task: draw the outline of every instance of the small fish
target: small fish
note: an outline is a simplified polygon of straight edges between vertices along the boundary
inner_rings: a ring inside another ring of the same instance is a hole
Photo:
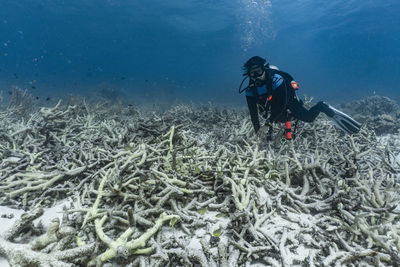
[[[51,100],[51,98],[49,97],[47,97],[46,100],[47,101]]]
[[[39,98],[37,95],[36,97],[37,101]]]
[[[8,91],[8,94],[11,95],[12,93],[12,91]]]
[[[129,107],[132,107],[134,105],[132,104],[128,104]]]
[[[36,87],[35,86],[31,86],[32,89],[36,89]]]
[[[121,80],[125,80],[127,78],[125,77],[121,77]]]
[[[14,76],[17,80],[18,78],[18,77],[17,73],[14,73]]]

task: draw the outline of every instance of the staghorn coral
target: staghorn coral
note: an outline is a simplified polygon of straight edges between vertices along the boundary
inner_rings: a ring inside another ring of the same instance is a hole
[[[11,112],[14,115],[24,117],[28,116],[34,109],[33,100],[33,95],[29,94],[27,90],[23,90],[18,87],[14,87],[11,92],[11,97],[9,103],[8,101],[7,111]]]
[[[396,157],[400,149],[389,142],[385,148],[380,145],[374,132],[366,127],[356,136],[341,136],[330,122],[321,117],[316,123],[298,125],[296,140],[284,141],[280,125],[275,126],[275,140],[267,142],[253,134],[246,112],[233,109],[224,110],[209,106],[177,105],[164,112],[138,108],[115,106],[107,108],[100,103],[84,103],[80,106],[63,106],[61,102],[51,108],[43,108],[32,114],[25,124],[6,115],[4,124],[0,125],[2,160],[0,164],[0,200],[3,205],[25,208],[28,212],[0,241],[0,253],[12,263],[25,266],[53,264],[57,266],[118,264],[133,266],[239,266],[254,263],[275,266],[309,266],[351,265],[355,266],[394,265],[399,261],[399,214],[397,210],[400,165]],[[70,206],[65,208],[62,222],[53,221],[50,228],[39,235],[27,230],[32,228],[32,220],[42,213],[33,207],[53,206],[55,201],[70,198]],[[28,244],[16,244],[22,237],[33,239]],[[21,251],[27,256],[20,259]]]
[[[399,105],[393,100],[387,97],[383,96],[379,96],[375,95],[377,96],[372,96],[368,97],[345,104],[341,106],[349,110],[353,111],[354,114],[361,116],[375,116],[385,114],[390,114],[394,115],[399,113],[400,109]]]
[[[393,100],[387,97],[381,96],[372,96],[359,100],[353,101],[349,103],[342,105],[343,109],[353,115],[355,119],[366,124],[370,128],[374,130],[377,135],[381,135],[390,133],[393,134],[397,134],[400,129],[400,108],[398,104]]]

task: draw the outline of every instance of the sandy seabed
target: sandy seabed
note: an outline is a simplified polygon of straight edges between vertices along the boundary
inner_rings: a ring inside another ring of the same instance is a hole
[[[0,113],[0,201],[1,209],[0,256],[12,266],[333,266],[394,266],[400,262],[400,212],[397,208],[399,200],[400,162],[400,135],[376,136],[374,130],[363,127],[359,134],[351,136],[341,134],[323,114],[313,123],[298,123],[294,141],[283,139],[283,125],[274,125],[274,139],[267,143],[264,132],[255,136],[246,110],[226,109],[211,106],[178,105],[168,108],[113,105],[105,102],[89,103],[82,100],[35,109],[22,97]]]

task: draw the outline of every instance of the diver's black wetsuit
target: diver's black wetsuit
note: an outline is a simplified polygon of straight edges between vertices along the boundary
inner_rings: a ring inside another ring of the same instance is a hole
[[[266,120],[270,109],[270,116],[268,119],[269,122],[284,122],[289,120],[293,117],[306,122],[310,122],[314,121],[321,111],[324,111],[324,107],[323,102],[320,102],[308,110],[304,107],[302,102],[298,100],[295,91],[299,87],[290,74],[282,71],[266,68],[266,81],[260,86],[256,86],[252,83],[246,90],[246,98],[253,126],[256,132],[260,129],[257,104],[259,104],[260,112],[264,113],[263,116]]]

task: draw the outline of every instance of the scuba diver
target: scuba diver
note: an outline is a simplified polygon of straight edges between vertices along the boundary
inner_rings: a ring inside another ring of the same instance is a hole
[[[291,128],[291,119],[297,119],[306,122],[313,122],[319,114],[321,112],[325,113],[335,124],[338,128],[348,134],[354,134],[359,132],[361,124],[356,121],[344,113],[321,101],[308,110],[303,105],[303,101],[299,100],[296,95],[296,91],[299,87],[297,82],[288,73],[281,71],[276,67],[267,63],[265,59],[258,56],[254,56],[247,61],[243,66],[244,76],[239,88],[239,93],[246,92],[246,98],[253,126],[256,133],[260,130],[260,125],[258,112],[260,112],[266,120],[265,126],[269,126],[267,139],[272,140],[272,122],[285,122],[285,134],[287,139],[293,139]],[[242,89],[243,83],[249,77],[249,83],[247,87]]]

